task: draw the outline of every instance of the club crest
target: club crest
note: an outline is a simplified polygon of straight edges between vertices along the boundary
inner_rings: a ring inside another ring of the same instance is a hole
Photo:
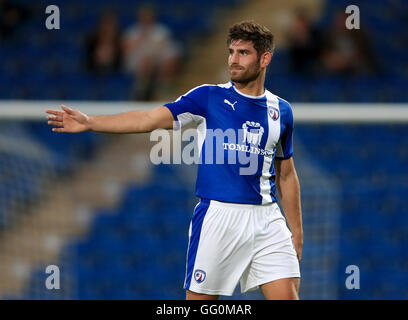
[[[197,283],[201,283],[205,280],[206,276],[206,275],[205,271],[198,269],[196,269],[194,273],[194,278]]]
[[[279,109],[278,109],[274,107],[269,107],[268,109],[268,113],[271,118],[275,121],[279,119],[280,114]]]

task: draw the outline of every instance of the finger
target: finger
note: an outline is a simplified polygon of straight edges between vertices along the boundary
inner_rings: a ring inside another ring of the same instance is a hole
[[[63,123],[58,121],[48,121],[48,124],[54,126],[62,127],[63,125]]]
[[[52,131],[55,132],[65,132],[65,128],[52,128]]]
[[[63,121],[63,117],[61,116],[47,116],[46,119],[53,121]]]
[[[65,113],[63,112],[58,110],[54,110],[48,109],[47,108],[46,113],[55,115],[60,116],[61,116]]]
[[[66,112],[71,115],[74,115],[74,110],[63,105],[61,105],[61,108]]]

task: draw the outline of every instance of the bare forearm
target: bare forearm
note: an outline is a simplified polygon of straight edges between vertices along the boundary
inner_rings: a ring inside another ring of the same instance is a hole
[[[47,114],[48,124],[57,127],[52,129],[55,132],[62,132],[77,133],[91,130],[96,132],[115,133],[139,133],[150,132],[156,129],[169,129],[173,128],[173,123],[174,119],[172,114],[168,108],[164,106],[155,108],[150,110],[140,111],[134,111],[118,114],[106,116],[89,116],[77,110],[72,109],[62,105],[61,108],[63,111],[47,109],[46,112]]]
[[[280,198],[283,209],[291,231],[293,235],[299,236],[303,236],[302,218],[299,181],[295,171],[289,175],[283,179],[283,178],[278,179],[277,185]]]
[[[154,129],[149,126],[148,116],[146,111],[132,111],[130,112],[122,113],[113,115],[101,116],[95,116],[89,117],[89,130],[97,132],[114,133],[137,133],[148,132]]]

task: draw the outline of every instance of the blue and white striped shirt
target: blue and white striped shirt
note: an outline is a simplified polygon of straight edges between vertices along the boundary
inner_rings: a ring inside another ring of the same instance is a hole
[[[231,81],[225,84],[213,85],[202,85],[193,89],[173,102],[164,105],[169,109],[180,126],[184,126],[193,122],[197,124],[200,157],[196,185],[196,195],[201,198],[234,203],[261,204],[276,202],[276,193],[274,159],[289,159],[293,153],[292,139],[293,127],[293,116],[291,107],[288,102],[266,90],[263,95],[255,97],[241,93]],[[256,164],[256,170],[251,174],[242,174],[243,170],[250,165],[239,160],[241,156],[245,156]],[[221,140],[217,139],[218,135],[213,132],[235,132],[236,135],[225,135]],[[221,149],[225,162],[220,164],[216,154]],[[236,157],[237,162],[230,161],[231,154]]]

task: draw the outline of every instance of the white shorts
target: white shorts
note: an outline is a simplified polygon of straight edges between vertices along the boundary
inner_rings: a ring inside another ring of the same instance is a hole
[[[227,203],[211,200],[202,199],[195,208],[189,230],[189,240],[184,288],[194,292],[203,294],[231,296],[240,280],[241,293],[256,289],[262,284],[279,279],[285,278],[300,277],[299,262],[291,239],[292,235],[277,204],[258,205]]]

